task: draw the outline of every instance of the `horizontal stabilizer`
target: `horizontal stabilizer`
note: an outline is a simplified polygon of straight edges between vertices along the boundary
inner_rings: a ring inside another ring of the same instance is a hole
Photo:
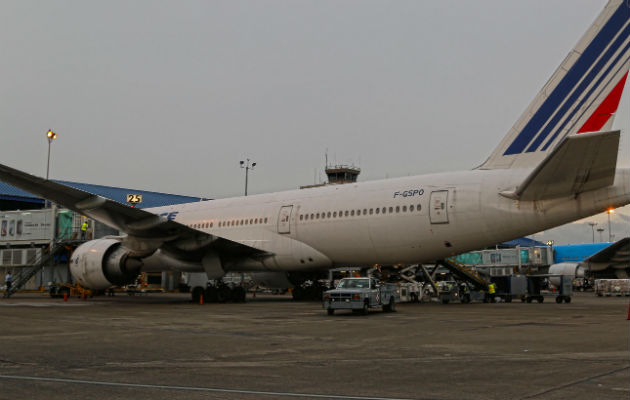
[[[499,193],[508,198],[526,201],[532,201],[574,196],[580,193],[613,185],[615,174],[620,135],[620,131],[611,131],[567,136],[533,171],[518,188],[512,191],[506,191]]]

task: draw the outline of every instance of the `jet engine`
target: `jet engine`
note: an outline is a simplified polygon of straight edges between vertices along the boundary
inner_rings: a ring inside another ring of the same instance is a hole
[[[115,285],[121,286],[127,284],[132,283],[139,273],[142,263],[139,259],[131,257],[129,251],[122,246],[120,241],[113,239],[99,239],[86,242],[78,247],[74,252],[71,258],[70,265],[70,272],[77,282],[84,287],[97,290],[108,288]]]
[[[551,275],[562,275],[569,276],[573,279],[578,278],[583,278],[585,274],[584,268],[578,263],[563,262],[565,263],[552,264],[549,268],[548,273]],[[560,276],[550,277],[549,281],[553,286],[558,287],[560,286],[561,282]]]

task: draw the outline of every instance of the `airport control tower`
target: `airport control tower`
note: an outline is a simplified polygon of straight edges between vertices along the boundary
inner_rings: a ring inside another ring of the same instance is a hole
[[[305,189],[309,188],[325,186],[325,185],[340,184],[355,183],[361,171],[360,168],[353,165],[342,164],[338,165],[328,165],[327,163],[325,170],[328,180],[328,181],[324,183],[311,185],[301,186],[300,189]]]

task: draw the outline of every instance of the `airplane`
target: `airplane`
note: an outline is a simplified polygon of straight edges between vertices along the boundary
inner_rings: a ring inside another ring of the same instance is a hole
[[[626,237],[618,241],[611,243],[576,244],[559,246],[554,246],[554,264],[550,266],[548,271],[550,275],[556,275],[550,279],[550,283],[557,287],[561,284],[558,275],[569,276],[573,278],[580,278],[589,277],[595,279],[627,279],[630,268],[630,237]]]
[[[124,235],[88,241],[77,248],[71,256],[70,269],[74,279],[86,288],[101,289],[129,283],[142,271],[174,270],[206,274],[192,289],[193,299],[204,293],[206,281],[220,278],[229,272],[245,272],[265,274],[279,282],[300,283],[310,272],[326,271],[337,266],[356,267],[425,263],[528,235],[630,203],[630,168],[616,168],[620,131],[610,130],[624,87],[630,64],[630,8],[626,0],[611,0],[485,162],[471,170],[439,173],[224,199],[148,209],[137,209],[2,165],[0,171],[1,180],[118,229]]]

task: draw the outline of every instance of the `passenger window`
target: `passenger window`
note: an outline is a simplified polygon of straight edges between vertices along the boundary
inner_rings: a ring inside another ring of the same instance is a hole
[[[349,215],[349,211],[347,210],[345,210],[345,216],[347,217]]]
[[[387,208],[385,207],[382,208],[382,213],[385,214],[386,214]]]
[[[405,212],[407,211],[407,206],[402,206],[402,211]]]
[[[327,218],[330,218],[331,216],[331,212],[329,212],[331,211],[327,212]]]
[[[213,222],[210,222],[209,227],[212,228],[213,226]]]
[[[417,210],[418,212],[421,211],[421,204],[418,204],[417,206]]]
[[[351,216],[354,216],[354,210],[351,210],[350,213]]]
[[[303,219],[303,215],[302,216],[301,214],[299,218],[301,222]]]
[[[316,219],[319,219],[320,217],[320,213],[316,213]]]
[[[335,212],[337,211],[333,212],[333,218],[336,218],[337,216],[337,212]]]
[[[414,211],[414,205],[410,205],[409,207],[409,211],[411,212]]]
[[[373,215],[373,208],[370,208],[369,211],[369,215]]]
[[[268,222],[268,218],[266,217],[265,216],[264,222],[267,223]]]
[[[393,207],[389,207],[389,213],[393,213]]]
[[[400,211],[400,206],[396,206],[396,210],[395,208],[396,213],[399,213]]]
[[[367,215],[367,209],[363,209],[363,215]]]
[[[315,219],[315,214],[311,213],[310,216],[311,220],[314,219]]]
[[[380,208],[376,208],[375,210],[376,214],[379,214],[380,212]]]

